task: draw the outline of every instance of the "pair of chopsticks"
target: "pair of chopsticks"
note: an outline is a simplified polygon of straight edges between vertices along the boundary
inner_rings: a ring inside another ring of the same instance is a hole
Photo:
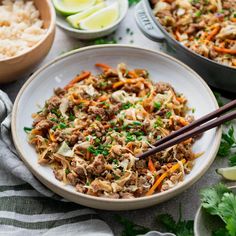
[[[196,120],[187,126],[184,127],[180,129],[161,139],[152,145],[156,147],[154,147],[143,153],[137,156],[137,158],[145,158],[158,152],[182,142],[190,138],[200,134],[208,130],[221,125],[222,124],[228,121],[232,120],[236,118],[236,110],[226,113],[227,112],[234,108],[236,108],[236,100],[233,100],[220,108]]]

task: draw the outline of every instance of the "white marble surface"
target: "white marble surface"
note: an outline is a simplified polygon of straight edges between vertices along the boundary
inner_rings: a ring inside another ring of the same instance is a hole
[[[199,205],[199,191],[202,187],[211,185],[219,181],[220,179],[215,172],[215,168],[220,167],[227,166],[227,160],[216,158],[215,162],[203,177],[189,189],[180,195],[162,204],[141,210],[122,212],[118,212],[98,211],[103,219],[108,223],[116,235],[120,235],[121,229],[122,228],[117,222],[114,217],[117,213],[128,218],[136,223],[141,224],[156,230],[161,230],[161,228],[157,228],[156,215],[163,213],[169,213],[178,218],[179,210],[179,204],[183,205],[182,206],[183,217],[187,219],[193,219],[196,211]],[[118,39],[119,43],[125,43],[137,45],[155,50],[159,50],[160,46],[146,38],[139,30],[136,25],[133,14],[133,6],[129,11],[127,17],[120,27],[118,31],[114,34],[114,38]],[[53,46],[50,52],[42,64],[44,64],[50,61],[62,53],[75,48],[86,46],[87,43],[79,41],[68,36],[61,29],[57,29],[55,41]],[[19,90],[23,84],[27,79],[26,77],[18,81],[7,85],[0,85],[1,89],[7,92],[13,101]],[[128,27],[133,34],[127,33]],[[231,182],[232,185],[236,183]],[[119,40],[121,36],[122,40]]]

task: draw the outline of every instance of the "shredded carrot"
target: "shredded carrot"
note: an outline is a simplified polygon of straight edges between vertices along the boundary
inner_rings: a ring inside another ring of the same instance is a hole
[[[49,132],[49,136],[51,141],[55,142],[56,140],[56,139],[53,133],[51,132]]]
[[[128,74],[131,78],[137,78],[138,76],[135,71],[129,71]]]
[[[176,100],[180,102],[181,103],[185,103],[186,102],[186,98],[180,97],[176,97]]]
[[[186,126],[189,125],[189,122],[187,121],[182,117],[178,117],[178,121],[182,126]]]
[[[180,40],[180,34],[178,30],[176,30],[175,33],[176,38],[179,42]]]
[[[67,84],[67,85],[63,88],[67,90],[73,86],[74,84],[79,82],[89,77],[91,73],[92,72],[86,71],[82,72],[81,74],[77,76]]]
[[[156,169],[153,163],[151,158],[149,158],[148,165],[149,170],[152,172],[156,171]]]
[[[84,104],[88,104],[91,102],[88,100],[79,98],[74,94],[72,94],[71,97],[74,103],[77,104],[86,103]]]
[[[210,41],[217,35],[221,28],[220,26],[216,26],[210,33],[207,37],[206,39],[209,41]]]
[[[232,54],[236,54],[236,50],[234,49],[229,49],[222,47],[222,48],[214,46],[215,51],[216,51],[220,53]]]
[[[103,127],[106,129],[110,128],[110,125],[108,124],[104,125]]]
[[[33,129],[31,132],[31,134],[38,135],[42,135],[42,131],[41,130]]]
[[[106,71],[110,69],[111,69],[113,68],[108,65],[103,63],[96,63],[95,66],[99,67],[103,70]]]
[[[140,81],[144,81],[144,79],[142,78],[138,78],[140,79],[127,79],[124,81],[120,81],[113,84],[113,87],[114,89],[119,87],[125,84],[130,84],[135,83]]]
[[[235,23],[236,23],[236,18],[232,18],[231,21]]]
[[[174,165],[169,169],[169,170],[165,172],[158,178],[154,184],[146,194],[146,196],[148,196],[152,195],[157,187],[162,183],[164,179],[174,172],[179,168],[180,168],[180,164],[178,163]],[[187,160],[183,159],[181,161],[183,164],[187,162],[185,161]]]
[[[184,141],[183,140],[183,144],[187,144],[192,142],[192,138],[190,138]]]
[[[102,102],[108,99],[108,97],[104,95],[100,97],[96,100],[99,102]]]

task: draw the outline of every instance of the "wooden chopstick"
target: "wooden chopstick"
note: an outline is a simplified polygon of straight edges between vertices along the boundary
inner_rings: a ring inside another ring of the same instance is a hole
[[[226,122],[236,118],[236,111],[233,111],[229,113],[225,114],[221,116],[219,115],[235,107],[236,100],[233,100],[235,101],[229,103],[213,112],[199,119],[194,122],[195,124],[191,126],[191,125],[185,127],[191,127],[187,129],[185,128],[178,130],[182,132],[175,131],[178,132],[177,135],[168,135],[172,137],[164,140],[168,140],[164,142],[163,142],[157,146],[137,156],[137,158],[145,158],[156,153],[161,151],[167,148],[175,145],[188,139],[192,137],[200,134],[208,130],[218,126]],[[210,119],[215,118],[214,121]],[[203,125],[204,122],[208,122],[204,124]]]
[[[180,129],[161,139],[154,143],[153,146],[158,146],[163,143],[167,142],[167,141],[172,139],[177,136],[194,128],[214,118],[219,117],[219,116],[236,107],[236,99],[232,101],[223,106],[216,110],[194,121],[190,124]]]

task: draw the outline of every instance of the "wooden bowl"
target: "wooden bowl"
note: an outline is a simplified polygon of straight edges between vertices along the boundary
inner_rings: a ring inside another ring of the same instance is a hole
[[[0,83],[7,83],[16,80],[21,77],[24,73],[28,72],[47,55],[52,45],[54,39],[55,33],[55,24],[56,20],[55,11],[53,6],[50,0],[33,0],[36,7],[40,13],[40,17],[43,21],[44,25],[43,26],[47,31],[42,40],[40,41],[34,46],[25,52],[19,55],[6,59],[0,60]],[[0,0],[1,5],[2,0]]]

